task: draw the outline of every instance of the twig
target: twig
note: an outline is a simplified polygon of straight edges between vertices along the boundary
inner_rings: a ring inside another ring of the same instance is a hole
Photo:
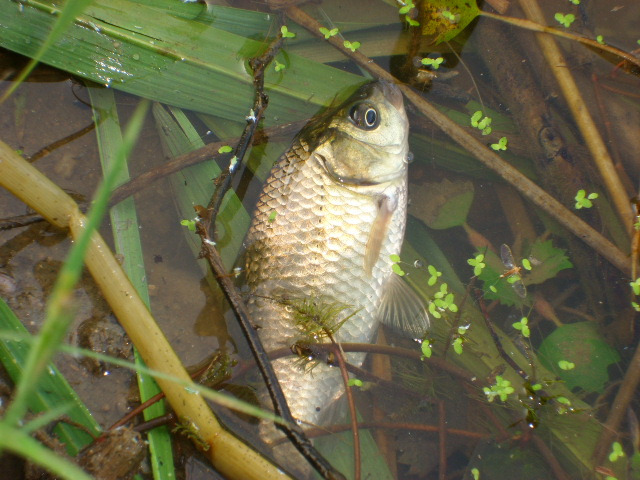
[[[475,156],[486,166],[498,174],[507,182],[513,185],[516,189],[533,203],[549,214],[571,232],[590,246],[625,274],[630,272],[629,260],[626,255],[602,235],[580,219],[566,208],[562,204],[484,145],[480,141],[450,119],[408,86],[401,84],[388,72],[358,51],[352,52],[334,37],[330,37],[327,41],[376,77],[398,84],[407,99],[419,110],[460,145]],[[285,11],[290,18],[316,36],[324,38],[318,29],[323,26],[297,7],[290,7]]]
[[[215,220],[223,199],[229,188],[238,163],[241,163],[248,148],[268,102],[268,98],[264,92],[264,70],[278,51],[282,43],[282,38],[280,34],[262,56],[252,59],[250,65],[254,73],[255,96],[253,109],[247,119],[247,125],[236,148],[228,169],[217,181],[217,186],[207,209],[197,208],[202,220],[196,223],[196,232],[202,240],[201,256],[207,260],[234,312],[255,359],[273,403],[276,414],[283,418],[286,424],[278,425],[306,459],[326,479],[345,479],[314,447],[296,422],[291,413],[281,387],[258,335],[254,328],[241,297],[223,264],[219,253],[215,247]]]
[[[84,135],[94,129],[95,129],[95,123],[92,121],[91,123],[79,130],[42,148],[36,152],[32,155],[26,157],[29,162],[32,163],[45,156],[52,152],[52,151],[65,145]]]
[[[356,409],[352,391],[349,382],[349,377],[347,369],[347,365],[344,358],[342,350],[329,331],[325,327],[325,331],[332,343],[333,348],[333,352],[337,360],[340,371],[343,381],[350,414],[350,424],[352,432],[354,457],[354,480],[360,480],[361,476],[361,455],[360,442]]]
[[[485,11],[481,11],[480,15],[513,25],[528,30],[541,33],[545,33],[559,37],[569,39],[575,41],[592,48],[612,54],[640,67],[640,59],[620,49],[604,44],[599,43],[595,40],[590,38],[584,37],[575,33],[551,27],[545,26],[538,22],[544,21],[544,18],[540,17],[536,18],[535,21],[524,19],[504,16],[495,14]],[[522,9],[524,7],[521,2]]]

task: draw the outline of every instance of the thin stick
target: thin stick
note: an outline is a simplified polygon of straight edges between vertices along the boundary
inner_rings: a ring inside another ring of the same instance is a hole
[[[330,37],[327,41],[376,77],[398,84],[407,99],[428,118],[460,145],[471,153],[487,167],[499,175],[533,203],[546,212],[625,274],[630,274],[630,265],[627,256],[607,239],[572,213],[557,200],[492,151],[437,109],[407,85],[403,85],[388,72],[358,51],[352,52],[334,37]],[[314,35],[325,38],[318,30],[323,26],[297,7],[289,7],[286,11],[287,15]]]
[[[353,440],[354,462],[354,480],[360,480],[361,476],[361,455],[360,442],[356,409],[352,391],[349,382],[349,377],[347,369],[347,365],[343,356],[343,352],[329,331],[325,329],[334,348],[334,353],[337,360],[344,385],[350,413],[350,423]]]
[[[545,26],[540,23],[535,23],[544,21],[543,17],[534,18],[536,21],[499,15],[484,11],[481,11],[479,15],[490,18],[525,29],[541,33],[545,33],[559,37],[575,41],[592,48],[612,54],[640,67],[640,59],[620,49],[604,44],[599,43],[595,40],[567,31],[551,27]],[[523,1],[520,6],[524,9]]]

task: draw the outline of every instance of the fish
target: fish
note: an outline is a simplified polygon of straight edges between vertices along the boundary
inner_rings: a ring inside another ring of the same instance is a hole
[[[428,328],[429,318],[420,297],[392,270],[391,256],[400,254],[406,223],[409,124],[399,87],[384,81],[375,81],[362,86],[342,104],[316,116],[303,128],[273,167],[259,197],[245,241],[245,303],[266,351],[292,347],[305,335],[299,321],[301,309],[311,310],[317,317],[329,312],[340,313],[340,325],[333,334],[334,341],[372,343],[381,321],[401,330],[415,338],[422,337]],[[294,418],[306,425],[324,425],[330,418],[333,407],[345,391],[340,370],[322,362],[315,362],[313,368],[307,368],[293,357],[274,359],[273,366]],[[345,353],[347,362],[360,367],[365,359],[365,353]],[[261,427],[261,434],[266,441],[276,438],[275,428]],[[317,340],[323,342],[331,341],[319,334]]]

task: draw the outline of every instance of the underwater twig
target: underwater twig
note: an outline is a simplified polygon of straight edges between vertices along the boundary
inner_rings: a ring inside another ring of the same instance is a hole
[[[541,33],[545,33],[559,37],[569,39],[598,50],[604,51],[627,61],[640,67],[640,59],[618,48],[604,44],[599,43],[595,40],[568,31],[546,26],[531,20],[511,17],[495,14],[484,11],[480,11],[480,16],[491,18],[503,22],[528,30]],[[543,17],[539,17],[535,19],[539,22],[545,21]],[[528,3],[520,1],[521,7],[526,11],[524,3]]]
[[[32,155],[26,157],[27,160],[32,163],[43,157],[47,155],[56,149],[61,147],[69,143],[91,131],[95,128],[95,123],[92,121],[91,123],[79,130],[61,139],[55,141],[49,144],[39,150]]]
[[[630,233],[630,228],[634,221],[633,214],[626,192],[599,130],[595,123],[575,81],[562,53],[553,37],[538,34],[537,39],[543,54],[562,91],[564,96],[582,136],[592,155],[597,168],[609,195],[622,222],[627,228],[626,233]],[[539,22],[545,20],[537,2],[533,0],[520,0],[520,6],[529,18]],[[636,58],[635,63],[640,66],[640,62]],[[598,48],[604,48],[601,44]]]
[[[116,204],[133,194],[146,188],[155,182],[187,167],[211,160],[220,155],[218,151],[221,147],[238,142],[241,137],[237,137],[207,144],[201,148],[184,154],[170,160],[155,168],[149,170],[135,177],[115,190],[111,199],[111,205]],[[253,145],[266,142],[267,138],[271,140],[287,139],[303,127],[306,121],[299,121],[266,128],[261,136],[259,131],[255,133]]]
[[[326,41],[378,78],[397,84],[407,99],[421,112],[461,146],[471,153],[487,167],[495,172],[512,185],[530,201],[549,214],[571,232],[605,258],[613,265],[626,274],[631,271],[627,256],[605,237],[575,215],[557,200],[483,144],[479,140],[442,113],[410,87],[401,83],[392,75],[363,54],[358,51],[353,52],[345,47],[341,42],[332,37]],[[319,29],[322,25],[303,11],[296,7],[289,7],[286,11],[287,15],[314,35],[320,37]]]
[[[253,136],[268,104],[268,97],[264,92],[264,70],[271,62],[280,49],[284,40],[281,32],[261,56],[253,58],[248,62],[253,72],[254,98],[253,107],[246,118],[247,123],[237,144],[227,170],[223,171],[216,181],[217,186],[207,208],[210,213],[210,217],[203,220],[212,240],[216,238],[215,231],[215,219],[224,198],[231,186],[231,182],[237,170],[237,165],[242,163],[248,149],[252,143]]]
[[[343,381],[350,414],[350,423],[353,439],[354,461],[354,480],[360,480],[361,476],[361,458],[360,439],[359,435],[356,408],[351,387],[349,383],[349,375],[347,369],[347,365],[344,358],[343,352],[331,333],[328,328],[324,330],[331,342],[331,345],[334,347],[333,352],[337,361]]]
[[[276,414],[284,420],[286,424],[278,424],[297,449],[324,479],[345,479],[314,447],[292,415],[271,363],[256,331],[240,295],[224,266],[219,253],[215,246],[215,220],[222,201],[229,188],[238,163],[241,163],[251,142],[259,121],[262,117],[268,103],[268,98],[264,91],[264,71],[277,53],[283,42],[282,33],[277,38],[261,56],[251,59],[249,63],[254,72],[254,107],[247,119],[247,125],[237,145],[228,170],[217,179],[217,186],[206,210],[196,206],[201,220],[196,223],[196,232],[202,240],[201,256],[207,260],[235,315],[252,352],[273,403]]]

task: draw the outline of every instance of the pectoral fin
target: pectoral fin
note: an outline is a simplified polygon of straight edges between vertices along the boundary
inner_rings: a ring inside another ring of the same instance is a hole
[[[385,286],[385,291],[383,295],[379,311],[380,318],[383,323],[403,332],[414,338],[422,338],[429,327],[430,322],[428,314],[421,299],[400,276],[393,274]]]
[[[397,205],[397,199],[393,199],[387,196],[383,196],[379,201],[378,210],[377,215],[372,225],[368,238],[365,250],[364,263],[364,270],[367,275],[371,276],[373,268],[379,257],[383,242],[385,238],[393,213]]]

